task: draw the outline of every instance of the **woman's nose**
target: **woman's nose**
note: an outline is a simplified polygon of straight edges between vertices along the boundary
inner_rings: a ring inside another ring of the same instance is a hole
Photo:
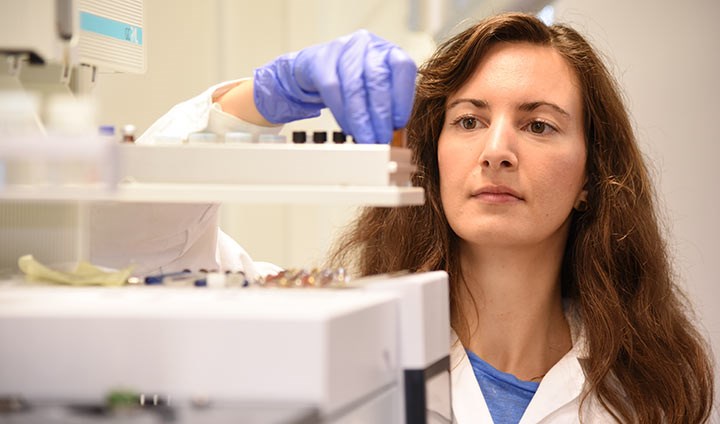
[[[492,170],[507,169],[513,169],[517,167],[516,140],[516,135],[513,127],[507,121],[501,120],[495,122],[487,133],[487,138],[483,150],[480,155],[479,160],[482,167]]]

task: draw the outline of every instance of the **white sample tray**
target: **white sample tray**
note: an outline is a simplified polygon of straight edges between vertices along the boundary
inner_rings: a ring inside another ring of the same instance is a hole
[[[0,201],[95,201],[195,203],[199,202],[311,204],[353,204],[385,207],[423,204],[424,200],[424,189],[411,186],[411,175],[415,170],[409,149],[383,145],[325,144],[321,145],[269,144],[228,144],[138,145],[128,144],[115,146],[113,165],[118,170],[113,172],[121,180],[114,188],[102,183],[55,184],[51,183],[9,184],[0,187]]]

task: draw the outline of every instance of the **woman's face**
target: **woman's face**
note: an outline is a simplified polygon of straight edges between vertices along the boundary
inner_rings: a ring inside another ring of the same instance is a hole
[[[438,151],[441,199],[449,224],[463,242],[482,247],[547,247],[565,244],[571,211],[582,192],[585,179],[586,148],[584,136],[581,93],[574,72],[554,49],[525,43],[499,43],[489,50],[471,78],[447,100],[445,121],[439,138]]]

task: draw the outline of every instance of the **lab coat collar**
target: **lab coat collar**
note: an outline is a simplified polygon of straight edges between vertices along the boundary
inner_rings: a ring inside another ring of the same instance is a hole
[[[456,333],[452,330],[452,340],[450,360],[451,360],[451,377],[453,416],[456,423],[493,423],[486,401],[478,383],[466,352]]]
[[[576,347],[574,347],[553,366],[544,377],[523,416],[519,424],[538,423],[565,405],[575,402],[582,394],[585,381],[585,377]]]
[[[541,382],[536,393],[527,408],[519,424],[537,423],[550,416],[556,411],[566,405],[577,400],[582,394],[585,382],[585,377],[581,363],[586,347],[584,332],[577,311],[570,302],[565,302],[565,314],[571,329],[572,349],[551,368]],[[451,374],[454,417],[457,423],[493,423],[492,418],[465,350],[456,333],[452,331],[451,358]]]

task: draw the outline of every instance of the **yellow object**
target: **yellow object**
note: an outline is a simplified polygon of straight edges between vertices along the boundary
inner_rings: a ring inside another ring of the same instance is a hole
[[[40,263],[30,255],[26,255],[19,258],[18,265],[21,271],[25,274],[28,279],[53,283],[77,286],[99,285],[106,286],[119,286],[125,284],[131,274],[134,267],[130,266],[120,270],[114,271],[108,271],[104,270],[84,261],[79,262],[75,270],[71,272],[65,272],[51,269]]]

